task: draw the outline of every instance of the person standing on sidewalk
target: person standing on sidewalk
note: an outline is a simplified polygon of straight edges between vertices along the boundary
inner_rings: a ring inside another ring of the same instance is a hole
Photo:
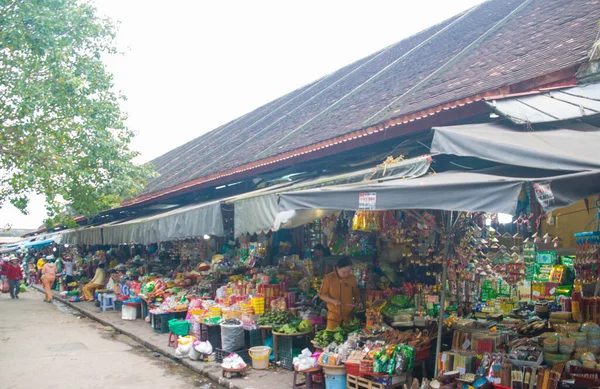
[[[5,290],[4,285],[6,281],[6,273],[9,262],[9,257],[3,257],[1,261],[0,262],[0,290]]]
[[[57,268],[53,258],[51,260],[49,255],[49,257],[47,257],[47,261],[44,265],[42,269],[42,282],[46,295],[45,302],[52,302],[52,287],[54,284],[56,277]]]
[[[65,284],[67,285],[72,282],[74,281],[74,264],[73,259],[71,256],[67,256],[63,259],[60,259],[63,265],[65,277]]]
[[[20,282],[23,277],[21,267],[19,262],[19,258],[13,255],[9,258],[10,260],[6,273],[6,277],[9,283],[9,287],[10,295],[12,299],[19,299],[18,295],[20,290]]]

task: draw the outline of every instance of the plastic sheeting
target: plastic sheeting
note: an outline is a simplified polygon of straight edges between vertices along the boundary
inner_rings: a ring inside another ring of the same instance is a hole
[[[538,94],[510,97],[493,100],[486,103],[507,118],[517,124],[538,123],[561,121],[600,114],[600,84],[588,84],[557,90],[552,90]]]
[[[517,131],[499,124],[474,124],[466,125],[434,128],[434,135],[431,148],[432,153],[450,154],[466,157],[474,157],[503,164],[544,169],[568,171],[600,170],[600,159],[597,154],[600,149],[600,131],[578,131],[567,129],[540,131]]]
[[[234,234],[236,238],[244,234],[258,234],[270,231],[276,231],[282,228],[294,228],[335,213],[335,209],[329,210],[324,209],[312,210],[292,210],[286,213],[279,214],[278,199],[278,193],[334,185],[345,185],[362,182],[369,179],[395,176],[404,177],[420,177],[428,172],[432,159],[428,156],[423,156],[384,166],[383,165],[375,167],[333,176],[318,177],[314,179],[270,189],[261,193],[241,195],[231,201],[234,205]]]
[[[399,179],[378,183],[348,185],[341,188],[331,187],[280,194],[279,208],[281,212],[294,210],[317,209],[356,210],[384,210],[425,209],[474,212],[478,211],[514,214],[517,207],[518,197],[525,184],[533,185],[538,201],[546,211],[567,206],[588,196],[600,193],[600,171],[567,174],[542,178],[526,178],[510,177],[468,172],[448,172],[411,179]]]
[[[89,227],[65,231],[62,235],[62,243],[69,244],[99,245],[103,245],[102,236],[102,232],[101,227]]]
[[[212,202],[192,205],[157,215],[140,218],[118,224],[103,226],[103,244],[110,245],[115,245],[127,243],[149,244],[172,240],[201,237],[206,235],[224,236],[224,231],[220,200]]]

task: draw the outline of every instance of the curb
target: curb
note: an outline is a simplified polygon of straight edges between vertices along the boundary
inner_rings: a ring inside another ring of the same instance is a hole
[[[221,372],[216,372],[208,366],[203,368],[191,362],[195,362],[188,359],[179,359],[175,357],[173,353],[165,353],[163,349],[145,340],[134,334],[119,328],[113,324],[106,321],[90,313],[83,310],[75,304],[58,296],[58,292],[52,291],[55,300],[66,305],[80,314],[105,326],[112,327],[118,333],[126,335],[150,350],[160,354],[185,367],[195,372],[208,378],[215,383],[226,387],[230,389],[244,389],[244,387],[236,385],[234,382],[222,377]],[[41,293],[45,293],[43,288],[36,284],[31,287]],[[213,367],[220,367],[216,362]]]

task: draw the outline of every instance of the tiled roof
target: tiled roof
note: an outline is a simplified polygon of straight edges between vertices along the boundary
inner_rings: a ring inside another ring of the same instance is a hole
[[[146,194],[162,191],[181,184],[353,132],[390,119],[528,80],[575,66],[585,61],[597,36],[600,17],[600,0],[549,1],[545,0],[491,0],[347,66],[302,88],[298,89],[159,157],[153,161],[160,176],[149,183]]]

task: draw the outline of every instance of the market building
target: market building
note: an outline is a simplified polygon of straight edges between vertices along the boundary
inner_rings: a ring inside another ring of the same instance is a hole
[[[151,181],[143,194],[70,230],[38,231],[5,252],[26,248],[78,262],[74,283],[56,283],[64,297],[77,301],[85,282],[105,271],[109,285],[92,282],[96,300],[103,310],[121,307],[123,318],[147,321],[154,331],[175,333],[172,341],[180,354],[199,360],[225,360],[225,374],[232,375],[242,360],[263,369],[271,359],[279,368],[303,371],[309,379],[326,380],[327,387],[378,388],[438,377],[430,387],[476,381],[474,388],[492,384],[515,388],[551,389],[562,381],[587,388],[600,378],[595,359],[600,350],[600,309],[593,291],[598,280],[600,164],[600,91],[599,2],[579,0],[564,2],[491,0],[353,63],[261,107],[153,160],[160,177]]]

